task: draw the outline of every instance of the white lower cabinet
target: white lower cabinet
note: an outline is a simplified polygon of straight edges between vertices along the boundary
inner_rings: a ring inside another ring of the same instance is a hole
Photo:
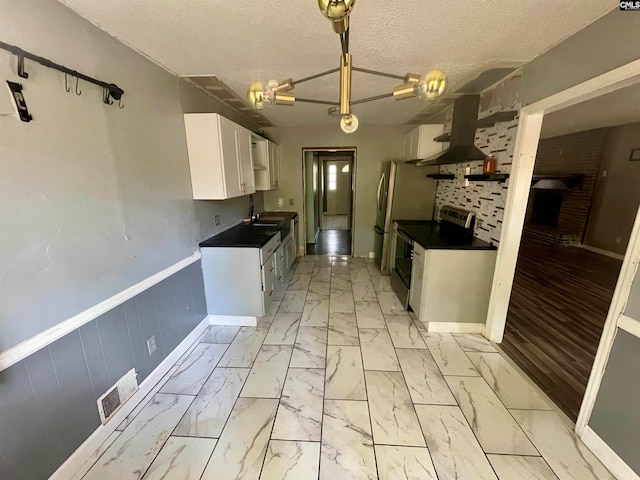
[[[409,303],[419,320],[428,324],[427,329],[441,331],[467,331],[468,326],[455,324],[468,324],[483,325],[486,321],[490,293],[495,262],[496,250],[473,250],[433,249],[425,250],[415,243],[409,299]]]
[[[263,248],[217,247],[201,247],[203,275],[208,315],[261,318],[267,313],[270,302],[283,291],[282,275],[283,276],[281,255],[282,251],[280,236],[276,235]],[[238,324],[243,321],[238,318]]]

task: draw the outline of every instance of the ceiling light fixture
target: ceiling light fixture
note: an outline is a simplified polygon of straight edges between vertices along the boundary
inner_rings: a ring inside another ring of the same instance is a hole
[[[334,110],[341,116],[340,127],[347,134],[355,132],[359,123],[358,118],[351,111],[351,106],[390,97],[399,100],[417,97],[431,102],[442,96],[447,88],[447,78],[445,73],[438,69],[431,70],[423,77],[410,73],[402,76],[352,66],[352,57],[349,51],[349,17],[355,5],[355,0],[318,0],[318,6],[323,15],[332,22],[333,29],[340,37],[342,53],[340,59],[340,67],[323,72],[295,81],[289,79],[279,83],[274,80],[269,81],[264,88],[260,82],[254,82],[249,86],[248,99],[254,108],[260,110],[275,105],[293,106],[295,102],[330,105],[329,114],[333,114]],[[353,71],[402,80],[402,84],[394,88],[392,92],[357,100],[351,102],[351,80]],[[292,91],[297,84],[325,76],[340,71],[340,93],[339,102],[304,98],[296,98]]]

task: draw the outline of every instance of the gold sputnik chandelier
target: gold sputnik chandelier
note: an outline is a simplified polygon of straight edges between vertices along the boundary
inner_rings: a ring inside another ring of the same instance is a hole
[[[342,50],[339,67],[295,81],[290,79],[280,82],[272,80],[263,85],[258,80],[249,86],[248,99],[255,109],[260,110],[276,105],[294,106],[295,102],[329,105],[341,115],[340,126],[346,134],[356,132],[358,126],[358,118],[351,111],[351,106],[390,97],[399,100],[416,97],[433,102],[443,94],[447,86],[447,79],[445,73],[438,69],[431,70],[424,76],[409,73],[403,76],[356,67],[352,66],[352,57],[349,51],[349,17],[355,5],[355,0],[318,0],[319,9],[326,18],[332,22],[333,29],[340,37]],[[351,100],[351,79],[352,71],[402,80],[402,84],[395,87],[392,92],[352,101]],[[325,76],[340,71],[340,93],[338,102],[333,101],[295,97],[293,89],[298,84]]]

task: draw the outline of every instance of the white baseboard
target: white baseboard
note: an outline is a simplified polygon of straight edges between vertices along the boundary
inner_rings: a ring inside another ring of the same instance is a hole
[[[594,454],[615,476],[619,480],[640,480],[640,476],[633,471],[603,440],[587,425],[581,437],[582,441]]]
[[[139,294],[181,270],[201,258],[200,252],[195,252],[194,254],[124,290],[78,314],[0,353],[0,371],[4,370],[33,354],[105,313]]]
[[[210,325],[242,326],[248,326],[253,327],[257,326],[258,322],[258,317],[248,316],[239,316],[217,315],[208,315],[207,318]]]
[[[472,334],[483,333],[485,325],[480,323],[468,323],[446,322],[423,322],[428,332],[443,333],[467,333]]]
[[[204,318],[194,329],[150,374],[142,383],[137,391],[122,406],[105,425],[99,426],[93,433],[54,473],[49,480],[67,480],[71,478],[82,478],[94,463],[88,461],[92,455],[107,439],[126,418],[137,405],[148,395],[171,368],[190,347],[195,342],[196,342],[209,325],[208,318]]]
[[[606,250],[584,244],[579,244],[578,247],[581,248],[609,257],[614,258],[620,260],[624,260],[624,255],[622,255]]]

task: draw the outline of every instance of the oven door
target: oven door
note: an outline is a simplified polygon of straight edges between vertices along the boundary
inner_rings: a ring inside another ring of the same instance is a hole
[[[396,246],[394,254],[394,266],[392,271],[391,280],[392,287],[394,291],[399,298],[402,304],[406,309],[408,305],[408,300],[411,278],[411,273],[413,253],[413,240],[398,230],[397,235]]]

